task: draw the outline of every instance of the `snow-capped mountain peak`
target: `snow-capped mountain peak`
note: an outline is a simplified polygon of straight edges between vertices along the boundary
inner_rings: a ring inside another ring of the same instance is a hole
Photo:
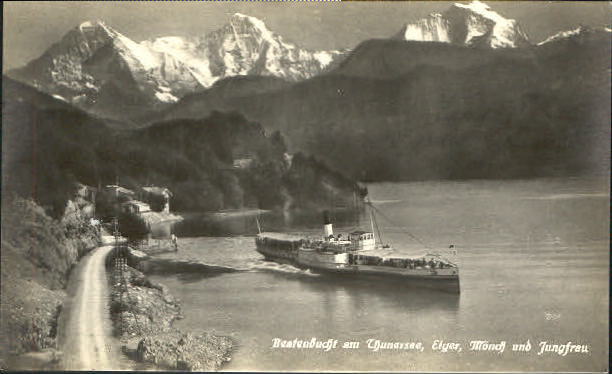
[[[571,30],[562,31],[555,34],[538,43],[537,46],[543,45],[556,40],[568,38],[579,34],[583,31],[583,26],[582,28],[581,26]]]
[[[302,49],[291,43],[285,42],[281,36],[271,31],[263,21],[258,18],[239,13],[235,13],[230,17],[229,22],[220,28],[206,35],[197,38],[167,37],[159,38],[141,43],[156,51],[166,53],[173,56],[186,64],[201,84],[207,88],[223,77],[242,75],[271,75],[295,81],[305,79],[317,74],[329,66],[332,61],[343,53],[336,51],[310,51]]]
[[[116,33],[116,37],[115,46],[124,58],[137,62],[145,69],[148,70],[154,69],[160,65],[160,58],[155,52],[143,45],[135,42],[120,33]]]
[[[84,31],[89,30],[95,28],[101,28],[112,33],[115,30],[112,30],[104,21],[97,19],[99,20],[87,20],[82,22],[78,27],[79,30]]]
[[[461,8],[492,22],[493,24],[492,30],[487,30],[483,32],[479,26],[471,24],[468,28],[468,34],[465,41],[466,44],[471,44],[474,38],[485,35],[485,33],[489,33],[489,44],[492,48],[517,47],[520,42],[528,40],[526,36],[518,26],[515,20],[505,18],[498,13],[494,11],[486,4],[478,0],[474,0],[467,4],[455,3],[453,7]]]
[[[125,61],[131,69],[140,69],[151,70],[160,66],[160,57],[157,53],[125,36],[125,35],[115,30],[111,27],[101,20],[91,21],[89,20],[81,23],[77,28],[87,38],[89,34],[102,33],[108,38],[106,45],[111,45],[114,49]],[[93,53],[98,49],[94,48]]]
[[[505,22],[509,21],[500,15],[496,12],[491,10],[491,8],[485,3],[478,0],[474,0],[467,4],[459,3],[454,3],[453,6],[469,10],[482,16],[495,22],[505,23]]]
[[[107,40],[114,38],[118,33],[118,32],[101,20],[87,20],[78,25],[78,26],[71,31],[78,32],[86,38],[90,38],[103,35]],[[68,35],[71,33],[69,31]]]
[[[574,29],[562,31],[550,36],[536,45],[540,46],[552,42],[565,39],[569,39],[577,37],[590,33],[595,32],[605,32],[609,33],[612,32],[611,28],[607,26],[594,28],[582,25]]]
[[[529,45],[527,37],[520,28],[515,20],[506,18],[490,8],[486,3],[477,0],[467,3],[455,3],[448,10],[441,14],[433,13],[427,17],[408,24],[402,30],[396,37],[406,40],[442,42],[470,46],[484,46],[492,48],[513,48]]]
[[[406,40],[425,41],[432,41],[450,43],[448,31],[449,27],[448,22],[441,13],[432,13],[428,17],[406,25],[400,33],[400,37]]]
[[[25,67],[11,72],[14,77],[51,94],[59,95],[82,107],[95,111],[98,106],[117,106],[112,110],[119,110],[120,105],[115,105],[121,95],[125,95],[123,101],[133,101],[130,108],[137,110],[138,106],[176,101],[185,94],[209,87],[222,78],[240,75],[270,75],[293,81],[303,80],[320,73],[346,52],[332,51],[310,51],[284,41],[281,36],[270,30],[261,19],[235,12],[223,27],[200,37],[169,36],[137,42],[111,27],[101,20],[88,20],[81,23],[70,31],[39,58],[31,62]]]
[[[244,22],[251,24],[255,28],[264,36],[268,38],[272,38],[272,33],[267,27],[263,21],[257,18],[239,13],[235,13],[231,18],[230,23],[234,25],[234,24],[239,23],[246,23]]]
[[[81,23],[78,27],[82,32],[85,29],[93,28],[99,22],[93,22],[89,20]]]

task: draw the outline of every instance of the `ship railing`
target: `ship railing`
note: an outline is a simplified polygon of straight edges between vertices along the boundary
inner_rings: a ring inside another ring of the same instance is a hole
[[[423,257],[434,257],[450,265],[452,266],[450,267],[457,267],[457,265],[445,257],[437,253],[426,253]]]
[[[453,265],[443,261],[430,260],[428,261],[423,258],[387,258],[376,256],[368,256],[352,254],[349,253],[349,263],[359,265],[382,266],[398,268],[421,269],[440,269],[453,267]]]

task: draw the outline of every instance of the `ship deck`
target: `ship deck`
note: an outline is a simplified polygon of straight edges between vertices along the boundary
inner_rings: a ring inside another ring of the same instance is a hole
[[[453,264],[453,262],[444,256],[426,251],[419,252],[406,254],[397,252],[392,249],[375,248],[377,249],[365,250],[354,252],[348,252],[354,255],[365,256],[370,256],[382,258],[383,260],[390,259],[412,260],[421,259],[434,259],[441,260],[448,263]]]
[[[412,259],[426,257],[428,253],[424,251],[423,252],[406,254],[404,253],[400,253],[391,249],[376,248],[376,249],[356,251],[357,252],[350,252],[356,255],[369,256],[374,256],[384,258]]]
[[[407,254],[398,252],[391,248],[388,249],[379,247],[374,249],[354,251],[350,251],[346,252],[353,255],[378,257],[384,259],[419,259],[440,257],[451,263],[445,256],[438,256],[434,253],[429,252],[426,250],[417,251]],[[311,240],[315,242],[320,241],[322,238],[309,237],[304,235],[276,232],[262,232],[257,235],[258,238],[267,238],[276,241],[292,242],[294,243],[306,240]],[[301,250],[307,250],[310,248],[304,248]]]

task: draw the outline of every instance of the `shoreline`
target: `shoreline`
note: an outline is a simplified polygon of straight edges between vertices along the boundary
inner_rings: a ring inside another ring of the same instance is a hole
[[[230,337],[214,335],[208,332],[198,335],[182,331],[172,325],[175,321],[183,318],[180,301],[170,294],[166,286],[160,283],[150,281],[148,277],[138,269],[141,258],[130,250],[127,257],[113,259],[113,269],[108,272],[110,287],[110,311],[115,336],[119,339],[124,356],[132,362],[135,370],[142,369],[201,371],[217,371],[229,360],[238,344]]]
[[[170,213],[156,212],[152,211],[150,212],[146,212],[141,214],[140,216],[145,222],[148,226],[158,225],[159,224],[171,222],[179,222],[185,219],[182,215],[178,214]]]

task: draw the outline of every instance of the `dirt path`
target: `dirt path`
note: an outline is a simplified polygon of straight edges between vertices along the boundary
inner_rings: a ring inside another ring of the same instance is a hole
[[[107,370],[120,369],[120,364],[116,350],[117,342],[113,337],[108,304],[109,296],[105,265],[105,259],[114,246],[107,245],[95,249],[82,259],[73,271],[68,289],[69,293],[74,296],[64,305],[64,321],[59,323],[65,326],[60,339],[60,348],[63,353],[62,364],[62,369],[69,370]]]

